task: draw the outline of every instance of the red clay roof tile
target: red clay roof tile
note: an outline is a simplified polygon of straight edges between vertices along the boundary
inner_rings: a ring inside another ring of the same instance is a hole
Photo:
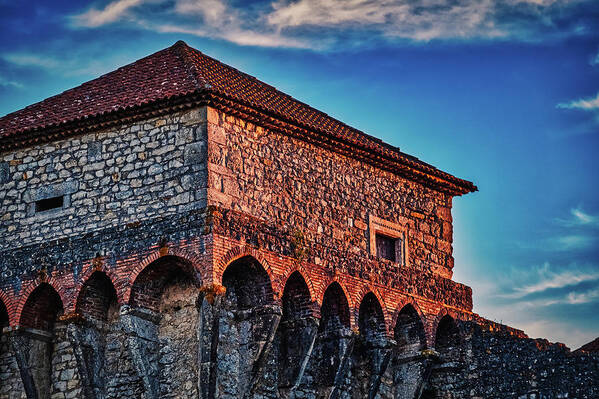
[[[154,102],[200,93],[208,93],[220,96],[304,128],[323,133],[387,158],[407,165],[424,173],[449,182],[459,188],[458,193],[464,193],[477,190],[472,183],[455,177],[402,152],[397,148],[387,144],[378,139],[351,127],[303,103],[267,84],[234,68],[222,63],[179,41],[170,47],[57,95],[0,118],[0,142],[22,138],[33,132],[37,132],[78,121],[85,121],[114,112],[132,109]]]

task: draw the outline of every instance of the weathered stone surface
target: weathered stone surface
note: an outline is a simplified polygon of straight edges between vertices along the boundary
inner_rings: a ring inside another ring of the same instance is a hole
[[[211,108],[204,106],[0,155],[0,325],[6,328],[0,338],[0,399],[33,398],[137,399],[162,398],[395,398],[597,398],[598,357],[526,337],[523,332],[493,323],[472,313],[472,290],[452,280],[452,197],[401,176]],[[372,246],[373,220],[402,234],[401,261],[382,260]],[[35,201],[64,196],[62,209],[39,212]]]

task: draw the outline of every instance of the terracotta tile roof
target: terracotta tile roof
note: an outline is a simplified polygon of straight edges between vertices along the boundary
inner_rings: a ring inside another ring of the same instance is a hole
[[[382,159],[386,162],[398,162],[422,179],[429,180],[455,194],[463,194],[477,189],[472,183],[455,177],[402,152],[397,148],[347,125],[303,103],[267,84],[234,68],[222,63],[179,41],[172,46],[79,86],[0,118],[0,151],[34,136],[39,140],[55,139],[48,133],[75,124],[81,126],[115,114],[134,111],[142,107],[200,94],[211,96],[211,102],[224,101],[257,111],[298,127],[319,133],[349,145],[359,147],[361,151]]]
[[[599,353],[599,337],[594,340],[582,346],[578,349],[575,351],[577,352],[581,351]]]

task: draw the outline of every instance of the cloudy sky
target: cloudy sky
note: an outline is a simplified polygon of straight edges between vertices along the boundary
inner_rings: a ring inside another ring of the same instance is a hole
[[[453,174],[474,181],[481,191],[454,200],[455,240],[455,279],[473,286],[476,313],[524,329],[529,335],[564,342],[575,348],[599,335],[599,157],[599,3],[592,0],[280,0],[271,1],[204,0],[22,1],[0,0],[0,114],[6,114],[110,71],[183,39],[195,48],[251,74],[308,103]]]

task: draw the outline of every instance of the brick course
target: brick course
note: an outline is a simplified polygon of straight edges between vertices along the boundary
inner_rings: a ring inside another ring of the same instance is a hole
[[[495,388],[497,397],[559,397],[565,393],[591,398],[598,390],[590,381],[599,374],[596,356],[570,354],[568,348],[528,339],[522,331],[492,322],[472,312],[472,289],[453,280],[452,197],[476,189],[471,183],[455,178],[290,99],[277,110],[268,98],[259,98],[261,83],[215,63],[179,44],[158,57],[173,55],[194,65],[188,72],[209,74],[220,97],[195,97],[193,78],[173,99],[157,97],[154,111],[131,108],[129,117],[71,130],[35,141],[25,140],[35,129],[19,124],[24,141],[17,143],[14,132],[5,135],[0,160],[0,325],[4,327],[0,343],[0,398],[30,396],[132,398],[192,397],[223,398],[329,397],[440,398],[488,397]],[[372,245],[376,232],[401,240],[405,263],[379,259]],[[61,196],[64,207],[39,213],[36,202]],[[572,376],[571,388],[559,388],[554,367]],[[518,362],[511,387],[504,368],[507,362]],[[280,116],[282,108],[294,113],[304,108],[314,117]],[[174,78],[163,73],[147,83],[151,85]],[[110,90],[103,80],[87,87]],[[220,88],[235,90],[227,100]],[[129,72],[152,63],[146,59]],[[234,76],[236,85],[219,80]],[[12,126],[5,117],[0,126]]]

